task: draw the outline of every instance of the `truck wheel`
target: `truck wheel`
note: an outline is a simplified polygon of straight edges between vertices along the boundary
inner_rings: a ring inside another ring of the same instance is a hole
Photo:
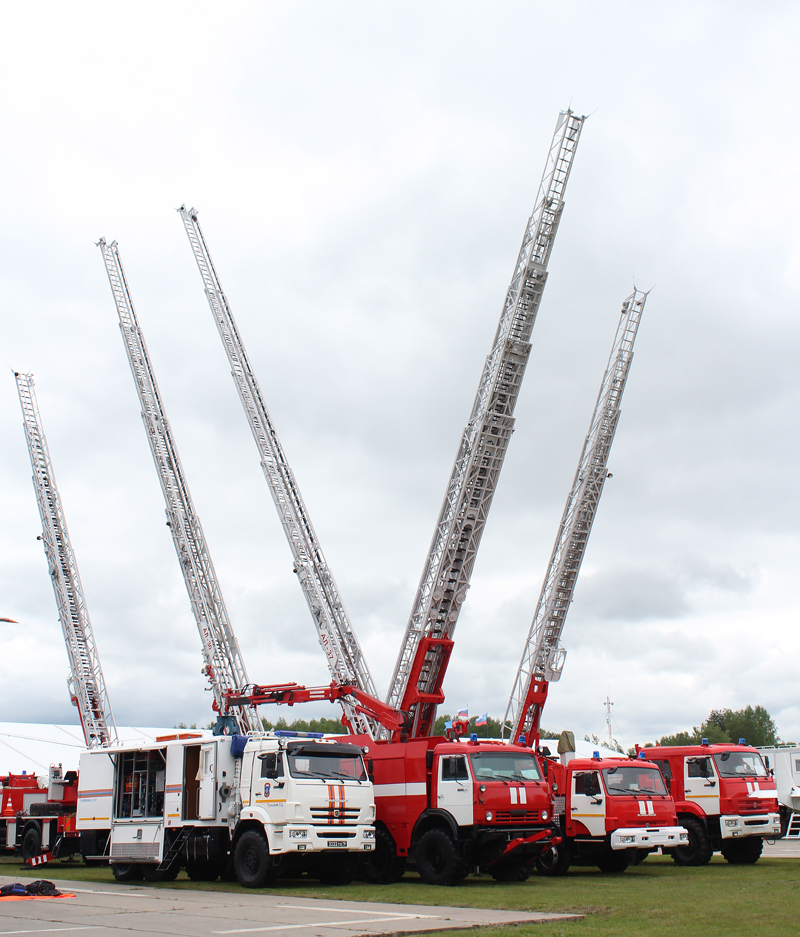
[[[722,846],[721,852],[726,861],[731,864],[753,864],[758,861],[761,855],[763,847],[763,838],[755,836],[751,836],[744,839],[731,841]]]
[[[456,885],[467,875],[468,868],[458,855],[455,843],[449,834],[441,829],[432,829],[423,834],[417,846],[417,866],[420,877],[424,883],[434,885]]]
[[[644,862],[650,854],[652,850],[644,849],[627,850],[631,854],[629,860],[629,866],[637,866]]]
[[[237,879],[242,886],[250,888],[257,888],[262,887],[275,878],[266,839],[263,834],[255,830],[247,830],[241,836],[236,844],[234,862]]]
[[[621,850],[615,851],[611,850],[597,858],[597,866],[602,872],[615,874],[624,872],[628,867],[630,862],[630,858],[627,850]]]
[[[391,835],[381,827],[377,827],[375,837],[375,849],[363,859],[361,873],[365,881],[375,884],[386,884],[395,883],[402,879],[405,869],[405,858],[397,856],[395,843]]]
[[[566,874],[569,868],[571,860],[571,854],[568,846],[563,842],[560,844],[552,847],[540,854],[536,861],[535,866],[538,873],[547,876],[560,876]]]
[[[24,831],[21,844],[21,853],[24,860],[28,860],[41,854],[41,833],[38,824],[32,822]]]
[[[713,852],[710,840],[702,823],[695,817],[690,816],[679,819],[679,823],[688,831],[688,845],[675,848],[672,852],[672,856],[675,863],[682,866],[698,866],[708,864],[712,856]]]
[[[179,863],[175,862],[168,868],[163,870],[159,870],[157,865],[146,864],[141,867],[142,875],[145,881],[151,882],[174,881],[179,871]]]
[[[355,876],[355,863],[349,855],[339,855],[324,857],[320,862],[317,872],[317,878],[323,884],[333,886],[342,886],[350,884]]]
[[[139,880],[142,876],[142,869],[141,865],[130,863],[112,863],[111,867],[115,880],[119,882],[126,882]]]

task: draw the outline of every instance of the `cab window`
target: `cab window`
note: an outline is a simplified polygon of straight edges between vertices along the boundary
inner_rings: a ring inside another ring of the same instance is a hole
[[[441,778],[445,781],[450,780],[454,781],[469,780],[469,775],[467,769],[465,756],[459,755],[457,756],[447,756],[442,758]]]
[[[585,772],[581,773],[577,773],[574,778],[575,786],[575,793],[593,797],[600,794],[600,785],[598,776],[596,772]]]
[[[710,778],[714,776],[713,768],[711,766],[711,759],[707,757],[702,758],[689,758],[687,765],[687,776],[690,778]]]

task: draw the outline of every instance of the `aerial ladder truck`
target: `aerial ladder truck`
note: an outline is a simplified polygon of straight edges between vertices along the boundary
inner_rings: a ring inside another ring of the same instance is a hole
[[[117,741],[117,732],[91,623],[44,432],[34,388],[33,374],[15,373],[42,528],[40,539],[44,546],[69,662],[68,688],[71,701],[77,708],[87,749],[105,750]],[[40,788],[37,775],[9,776],[2,779],[2,805],[0,821],[0,848],[19,849],[26,860],[38,863],[44,858],[71,855],[79,851],[79,838],[75,825],[78,790],[77,774],[54,765],[50,767],[47,785]]]
[[[203,283],[206,295],[232,370],[232,374],[260,456],[261,464],[293,556],[294,568],[313,618],[320,644],[326,656],[333,683],[353,687],[373,698],[378,695],[366,661],[342,601],[339,591],[269,413],[198,222],[196,210],[182,206],[179,210]],[[346,722],[354,733],[374,737],[383,734],[383,728],[372,716],[358,710],[349,694],[340,698]]]
[[[608,472],[608,459],[619,420],[621,402],[633,357],[633,348],[648,293],[636,290],[623,301],[614,341],[556,539],[503,722],[503,735],[510,729],[512,742],[535,750],[539,749],[541,716],[550,683],[560,679],[566,655],[560,640]],[[536,868],[544,874],[564,874],[571,864],[596,864],[605,872],[620,872],[655,848],[673,849],[686,842],[686,831],[678,827],[674,803],[655,764],[614,757],[574,759],[574,738],[564,732],[559,750],[565,749],[560,763],[549,758],[549,750],[539,750],[553,794],[553,819],[558,825],[561,840],[537,858]]]
[[[376,700],[358,702],[369,706],[385,732],[360,739],[369,752],[376,797],[376,847],[366,872],[372,880],[386,882],[401,877],[407,861],[414,863],[425,883],[454,884],[478,867],[503,880],[525,877],[525,865],[560,839],[551,821],[550,794],[535,753],[525,746],[511,746],[431,736],[437,705],[443,701],[442,683],[452,648],[456,620],[467,591],[479,543],[513,426],[513,413],[530,348],[530,338],[547,275],[547,265],[563,209],[563,197],[584,119],[567,110],[559,115],[533,213],[530,218],[466,430],[463,435],[384,710]],[[295,703],[315,692],[296,685],[252,688],[258,701]],[[320,688],[318,698],[331,698],[334,689]]]
[[[247,684],[248,678],[240,648],[231,624],[201,524],[195,509],[140,326],[135,311],[116,242],[108,243],[102,237],[99,242],[119,319],[119,325],[140,402],[142,418],[165,501],[167,520],[200,636],[205,664],[203,670],[214,696],[213,707],[218,714],[214,734],[245,733],[262,729],[256,708],[251,706],[228,708],[226,691]]]

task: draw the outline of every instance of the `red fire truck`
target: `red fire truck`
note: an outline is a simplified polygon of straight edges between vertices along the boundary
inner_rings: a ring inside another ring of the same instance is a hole
[[[614,756],[601,758],[596,751],[593,758],[573,758],[564,764],[547,757],[548,774],[553,795],[555,820],[558,825],[562,842],[542,854],[536,862],[537,871],[546,875],[564,875],[571,865],[595,865],[605,872],[621,872],[659,847],[667,853],[688,843],[687,831],[678,825],[675,805],[656,765],[641,758],[634,760]]]
[[[758,751],[741,739],[739,744],[710,744],[704,739],[701,745],[649,747],[643,750],[648,759],[658,765],[676,804],[679,822],[688,832],[688,844],[675,850],[672,857],[679,865],[702,865],[709,862],[714,851],[719,851],[728,862],[736,864],[754,863],[761,856],[764,838],[774,839],[782,836],[775,781],[769,774]]]
[[[33,861],[42,856],[57,858],[70,856],[80,852],[80,839],[75,827],[75,815],[77,799],[77,771],[62,772],[62,765],[50,767],[48,782],[34,774],[10,774],[0,777],[0,795],[2,802],[0,809],[0,849],[20,855],[27,861]]]

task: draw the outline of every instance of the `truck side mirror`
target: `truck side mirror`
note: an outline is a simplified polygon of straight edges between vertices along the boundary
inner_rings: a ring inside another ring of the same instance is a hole
[[[428,748],[426,752],[426,770],[431,771],[433,767],[433,759],[434,753],[433,749]]]
[[[369,757],[367,760],[367,771],[370,782],[374,783],[374,765],[373,758]]]
[[[279,767],[278,754],[275,752],[268,752],[261,755],[262,765],[262,769],[261,776],[266,778],[275,779],[279,777]]]

